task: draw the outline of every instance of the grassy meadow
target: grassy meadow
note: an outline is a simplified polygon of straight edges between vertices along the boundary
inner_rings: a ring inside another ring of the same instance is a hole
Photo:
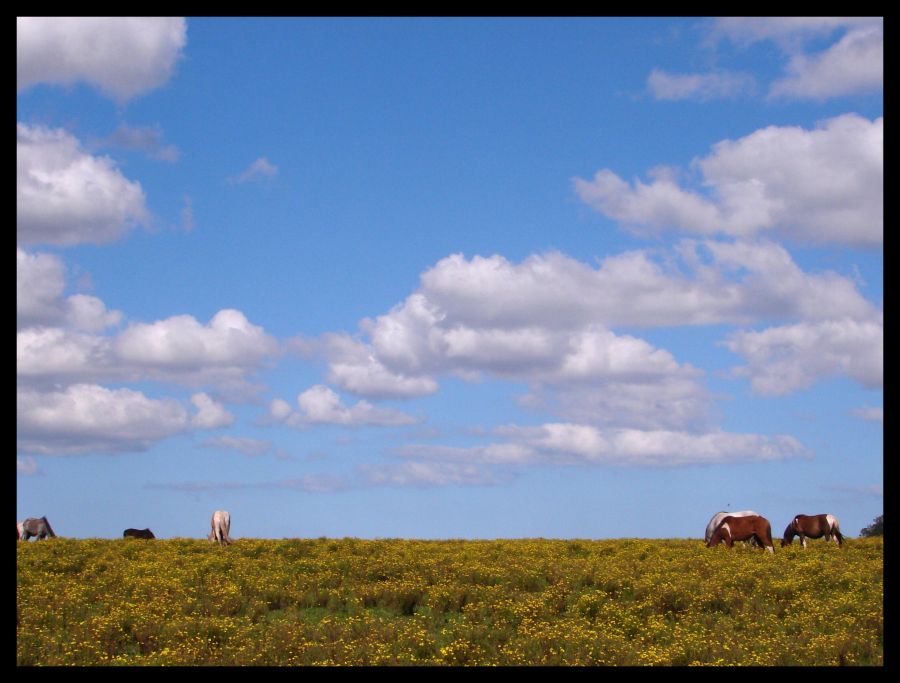
[[[58,539],[17,544],[17,664],[26,665],[883,665],[883,540],[879,538],[846,539],[843,548],[813,540],[805,551],[796,543],[771,555],[752,548],[706,548],[701,540],[474,540],[240,539],[225,549],[197,539],[142,540]]]

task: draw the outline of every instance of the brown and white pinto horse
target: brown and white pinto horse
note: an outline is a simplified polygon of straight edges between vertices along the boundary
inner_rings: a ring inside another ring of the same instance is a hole
[[[774,546],[771,534],[771,526],[768,520],[758,515],[740,517],[726,516],[716,529],[707,543],[707,547],[713,547],[724,541],[727,547],[732,548],[734,541],[746,541],[754,537],[759,546],[774,554]]]
[[[796,515],[786,528],[781,543],[782,547],[791,544],[795,536],[799,536],[803,549],[807,546],[807,538],[817,539],[824,536],[826,541],[835,540],[841,547],[843,539],[837,518],[830,514],[820,514],[816,515]]]
[[[708,543],[716,529],[721,523],[724,518],[730,515],[735,517],[758,516],[759,513],[751,510],[729,512],[723,511],[716,513],[710,520],[707,526],[705,534],[705,541]],[[749,542],[752,546],[754,543],[752,537]]]

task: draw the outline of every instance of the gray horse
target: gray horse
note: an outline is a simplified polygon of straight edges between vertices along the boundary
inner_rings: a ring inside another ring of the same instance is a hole
[[[57,537],[45,516],[40,518],[28,518],[21,523],[21,537],[26,541],[33,537],[37,537],[38,540],[42,540],[48,537]]]

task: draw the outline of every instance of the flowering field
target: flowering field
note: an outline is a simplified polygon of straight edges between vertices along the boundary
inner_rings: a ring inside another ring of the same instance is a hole
[[[879,538],[847,539],[843,548],[813,540],[805,551],[796,543],[771,555],[751,548],[706,548],[700,540],[548,540],[444,541],[329,539],[301,540],[239,540],[225,549],[195,539],[139,540],[61,539],[17,544],[17,661],[19,665],[448,665],[881,665],[883,661],[883,541]]]

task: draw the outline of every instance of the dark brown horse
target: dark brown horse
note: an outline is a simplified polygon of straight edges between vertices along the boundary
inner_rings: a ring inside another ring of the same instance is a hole
[[[724,541],[728,548],[732,548],[734,541],[746,541],[754,538],[760,546],[774,554],[774,546],[771,534],[771,526],[768,520],[758,515],[740,517],[728,516],[724,518],[716,529],[707,543],[707,547],[713,547]]]
[[[141,530],[130,528],[123,531],[123,538],[153,539],[155,539],[155,536],[149,528]]]
[[[783,547],[791,544],[795,536],[799,536],[803,549],[807,546],[807,538],[817,539],[824,536],[826,541],[835,540],[841,547],[843,539],[837,518],[829,514],[820,514],[816,515],[796,515],[788,525],[785,530],[781,545]]]

